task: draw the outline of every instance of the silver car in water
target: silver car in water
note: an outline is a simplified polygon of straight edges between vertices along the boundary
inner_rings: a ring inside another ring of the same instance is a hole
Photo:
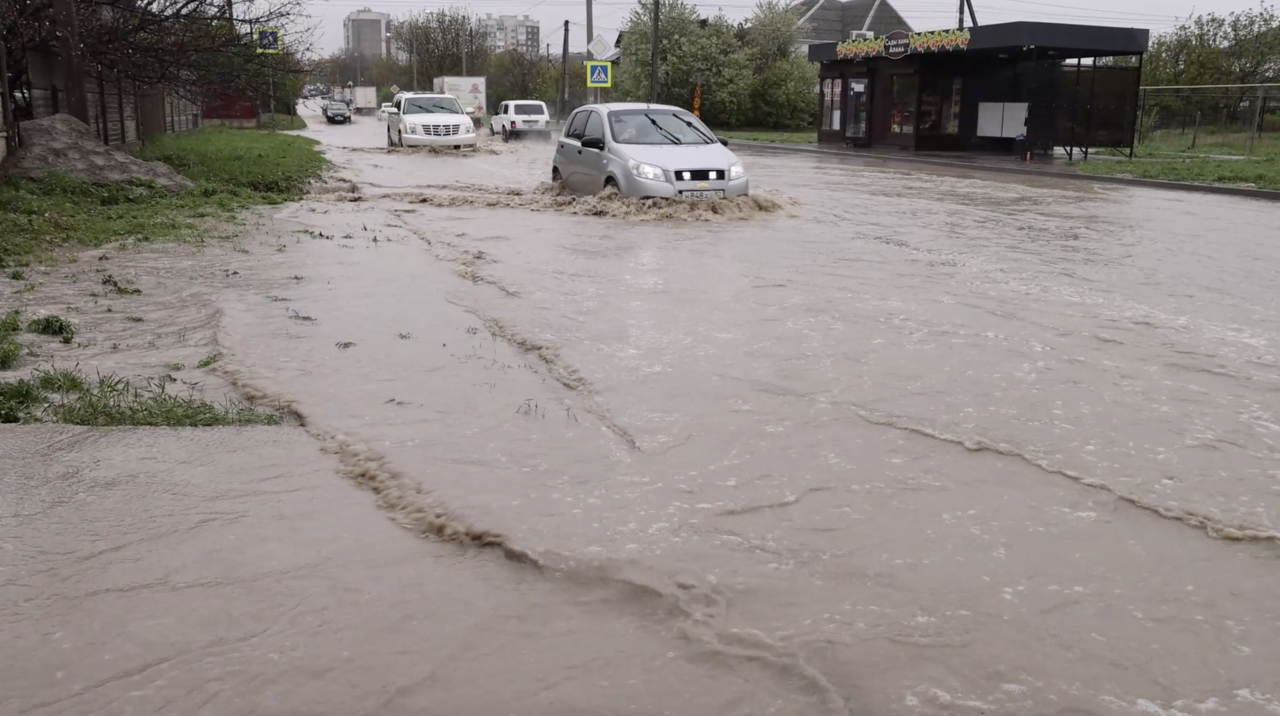
[[[699,119],[684,109],[665,105],[633,103],[611,103],[580,107],[570,116],[558,140],[551,179],[569,193],[594,194],[613,186],[624,196],[640,198],[677,197],[699,200],[748,195],[749,182],[742,164],[722,139],[718,139]]]

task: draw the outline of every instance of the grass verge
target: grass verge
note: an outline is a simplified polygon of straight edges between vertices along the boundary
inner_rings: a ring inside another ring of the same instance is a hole
[[[216,127],[161,137],[138,150],[139,158],[165,162],[195,182],[194,186],[176,195],[146,184],[98,185],[65,176],[51,176],[39,181],[8,177],[0,186],[0,266],[22,266],[38,261],[60,246],[94,247],[125,239],[148,241],[190,238],[198,234],[202,219],[225,218],[250,206],[279,203],[299,198],[310,181],[317,179],[328,165],[312,139],[290,134]]]
[[[725,139],[785,144],[817,144],[816,130],[807,129],[798,131],[756,131],[750,130],[716,131],[716,135]]]
[[[21,330],[20,315],[19,311],[15,309],[7,312],[0,320],[0,370],[10,370],[16,366],[21,356],[23,348],[17,339],[16,334]]]
[[[129,426],[198,427],[256,425],[276,425],[280,416],[250,403],[230,400],[216,404],[199,398],[191,391],[184,395],[168,392],[169,380],[148,380],[143,386],[136,386],[117,376],[88,376],[78,370],[56,369],[37,369],[30,378],[0,382],[0,423],[57,423],[101,427]]]
[[[302,130],[308,126],[306,122],[301,116],[276,113],[277,114],[263,115],[263,129],[282,131]]]
[[[1280,190],[1280,157],[1229,159],[1194,157],[1179,158],[1093,161],[1078,163],[1080,173],[1096,175],[1120,176],[1190,183],[1239,186],[1275,190]]]

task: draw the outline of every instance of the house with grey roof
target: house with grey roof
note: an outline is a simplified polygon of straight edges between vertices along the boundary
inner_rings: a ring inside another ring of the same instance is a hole
[[[852,32],[869,32],[880,37],[896,30],[913,31],[911,27],[888,0],[798,0],[793,6],[799,18],[801,40],[799,50],[806,53],[808,45],[849,40]]]

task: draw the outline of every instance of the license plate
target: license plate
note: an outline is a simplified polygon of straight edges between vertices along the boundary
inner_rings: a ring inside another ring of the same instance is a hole
[[[697,201],[703,201],[724,198],[724,190],[701,190],[699,191],[683,191],[681,197]]]
[[[538,125],[538,122],[534,121],[525,121],[527,122],[523,122],[523,126],[528,128],[529,127],[535,127],[535,129]]]

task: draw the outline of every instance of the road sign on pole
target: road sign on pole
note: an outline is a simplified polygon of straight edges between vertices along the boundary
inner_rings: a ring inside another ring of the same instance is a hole
[[[257,30],[257,45],[256,52],[260,54],[276,54],[280,52],[280,31],[276,28],[262,28]]]
[[[597,34],[588,47],[588,49],[593,57],[598,59],[602,57],[612,48],[603,35]]]
[[[392,84],[389,88],[389,89],[392,93],[393,94],[399,93],[400,89],[397,84]]]
[[[611,87],[611,64],[608,62],[586,61],[587,83],[587,87],[596,88],[607,88]]]

